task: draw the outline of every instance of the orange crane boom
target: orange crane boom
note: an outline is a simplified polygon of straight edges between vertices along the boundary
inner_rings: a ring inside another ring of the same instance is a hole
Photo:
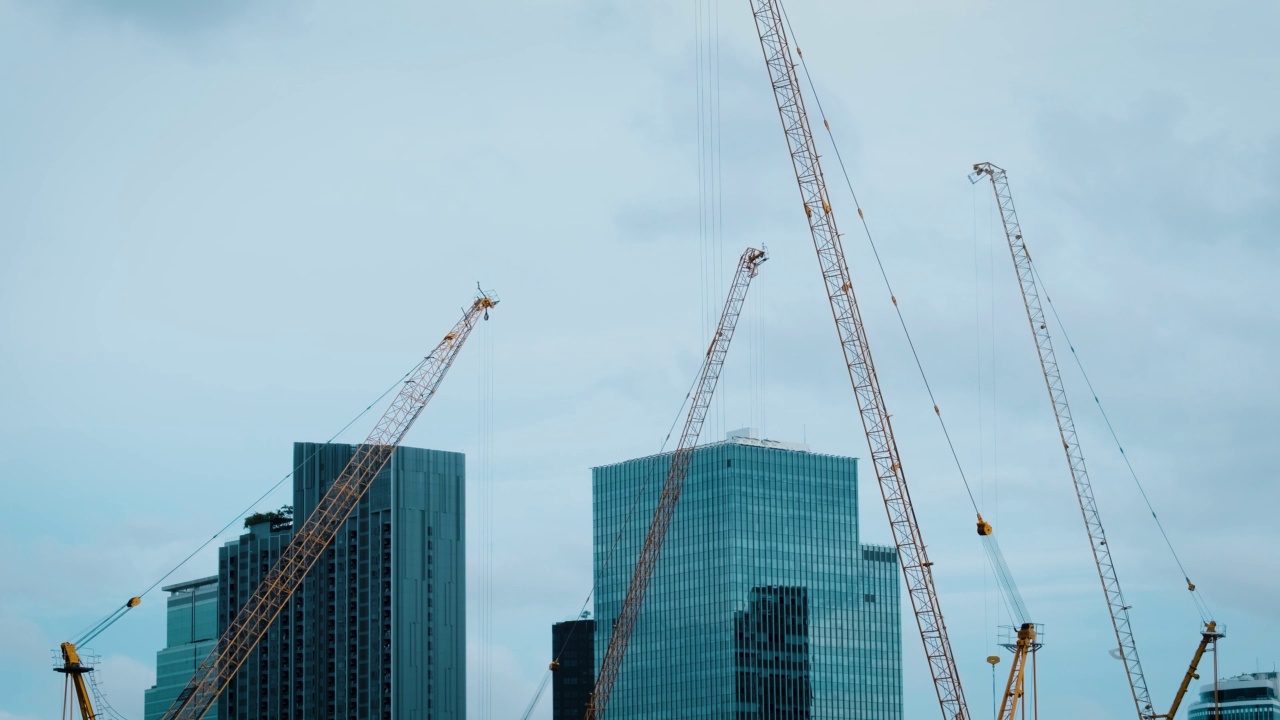
[[[757,29],[828,297],[870,450],[871,458],[887,511],[910,598],[944,718],[948,720],[967,720],[968,712],[932,575],[932,563],[928,560],[873,362],[805,107],[778,0],[751,0]]]
[[[187,685],[164,716],[165,720],[200,720],[261,640],[287,601],[301,584],[311,568],[332,541],[377,475],[385,466],[409,429],[431,399],[480,317],[488,318],[488,310],[497,304],[497,300],[482,292],[437,346],[412,373],[366,440],[361,444],[346,467],[321,499],[312,513],[295,532],[287,547],[221,636],[215,648],[201,664]]]
[[[587,720],[599,720],[604,714],[634,630],[685,480],[696,444],[707,414],[751,280],[767,257],[764,250],[747,248],[742,255],[716,330],[706,354],[697,380],[684,426],[661,491],[655,511],[638,558],[618,617],[614,624],[607,648],[585,716]]]

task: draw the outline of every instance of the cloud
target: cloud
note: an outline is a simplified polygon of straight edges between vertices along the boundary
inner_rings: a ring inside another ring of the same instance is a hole
[[[77,21],[88,19],[126,24],[158,33],[185,36],[204,34],[227,25],[251,12],[261,12],[264,6],[277,8],[291,4],[290,0],[270,0],[266,3],[258,3],[251,0],[218,0],[214,2],[168,2],[164,0],[55,0],[51,3],[32,2],[39,5],[53,6],[68,20]]]

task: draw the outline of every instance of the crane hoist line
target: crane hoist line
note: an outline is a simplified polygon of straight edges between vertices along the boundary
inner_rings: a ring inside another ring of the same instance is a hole
[[[478,320],[499,302],[494,296],[481,291],[450,331],[412,373],[377,424],[306,520],[296,529],[288,545],[232,621],[163,718],[167,720],[200,720],[260,641],[281,610],[335,536],[437,390]]]
[[[657,505],[634,569],[618,617],[614,623],[608,644],[585,715],[586,720],[598,720],[603,717],[622,666],[623,661],[676,508],[695,448],[716,388],[750,283],[767,257],[764,249],[746,248],[741,257],[714,335],[708,348],[694,388],[684,426],[660,493]]]
[[[883,497],[910,598],[944,719],[967,720],[969,715],[932,575],[932,566],[925,549],[867,339],[801,91],[785,28],[780,0],[750,0],[757,30],[827,294],[869,447],[872,462]]]
[[[1154,708],[1141,662],[1138,655],[1129,614],[1130,606],[1125,602],[1089,478],[1041,301],[1041,293],[1016,211],[1005,170],[991,163],[976,163],[970,181],[977,183],[984,175],[990,179],[1021,290],[1025,308],[1051,403],[1091,547],[1133,699],[1140,720],[1174,717],[1193,679],[1197,678],[1196,669],[1207,647],[1223,637],[1215,621],[1206,619],[1200,643],[1168,713],[1157,713]],[[1188,590],[1195,594],[1195,585],[1186,579]]]

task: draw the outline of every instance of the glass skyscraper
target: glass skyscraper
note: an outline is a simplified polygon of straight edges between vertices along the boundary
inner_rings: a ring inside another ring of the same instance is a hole
[[[688,718],[806,720],[810,718],[902,719],[901,642],[898,566],[895,548],[859,544],[856,459],[811,453],[806,447],[755,438],[743,432],[695,450],[679,503],[607,711],[612,720]],[[594,560],[597,673],[672,457],[665,453],[593,469]]]
[[[219,720],[307,720],[318,718],[357,720],[465,720],[465,660],[464,455],[457,453],[400,447],[286,606],[220,698]],[[248,532],[219,550],[219,629],[225,629],[289,541],[292,529],[268,521],[253,525]],[[354,454],[354,445],[299,443],[294,444],[294,516],[305,519]]]
[[[145,691],[144,720],[159,720],[191,679],[196,669],[212,650],[217,636],[218,576],[204,578],[163,587],[162,590],[170,593],[167,602],[167,646],[157,653],[157,683]]]

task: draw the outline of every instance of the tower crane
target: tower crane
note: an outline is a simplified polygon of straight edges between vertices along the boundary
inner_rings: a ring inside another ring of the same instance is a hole
[[[694,388],[683,429],[660,493],[657,505],[634,569],[607,647],[586,712],[586,720],[598,720],[603,717],[633,632],[691,463],[693,451],[706,417],[751,280],[768,257],[763,249],[747,248],[740,258],[717,328],[706,354]]]
[[[432,397],[481,316],[485,318],[499,300],[481,291],[461,318],[411,374],[380,420],[306,520],[296,529],[288,545],[244,605],[164,716],[165,720],[200,720],[261,640],[276,617],[331,542]]]
[[[751,0],[754,18],[824,282],[878,480],[943,717],[947,720],[968,720],[968,711],[933,579],[932,562],[928,559],[869,347],[819,159],[785,29],[779,0]]]
[[[1199,646],[1168,713],[1157,713],[1154,709],[1134,638],[1129,616],[1129,606],[1125,602],[1086,468],[1040,298],[1041,294],[1016,212],[1005,169],[988,162],[974,164],[970,180],[976,183],[985,174],[991,181],[1022,294],[1027,315],[1072,478],[1110,615],[1120,654],[1140,720],[1173,719],[1192,680],[1198,677],[1195,670],[1206,649],[1223,636],[1213,619],[1206,621]],[[1187,579],[1188,590],[1195,592],[1195,586]]]

